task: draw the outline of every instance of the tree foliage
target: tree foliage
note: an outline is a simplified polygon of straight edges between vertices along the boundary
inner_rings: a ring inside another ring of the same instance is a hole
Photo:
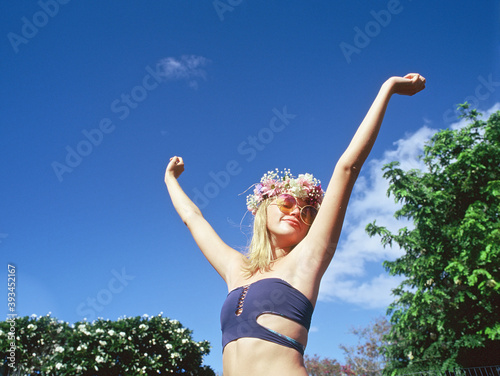
[[[317,355],[310,356],[306,354],[304,357],[304,362],[309,376],[354,376],[358,375],[352,371],[349,366],[344,366],[340,364],[337,360],[328,358],[321,358]]]
[[[386,165],[384,177],[390,181],[389,191],[402,206],[395,214],[396,218],[405,218],[413,221],[413,228],[402,228],[395,234],[373,223],[366,227],[370,236],[379,235],[384,245],[398,244],[406,252],[398,259],[384,264],[391,275],[402,275],[406,278],[394,292],[396,299],[389,307],[392,325],[385,352],[388,361],[385,373],[393,375],[424,370],[449,370],[458,366],[488,365],[483,362],[500,362],[498,346],[500,338],[500,271],[500,112],[492,114],[487,121],[478,120],[479,114],[465,104],[459,106],[469,125],[457,130],[442,130],[434,135],[424,149],[423,161],[427,171],[414,170],[402,171],[397,161]],[[484,364],[472,364],[471,358],[476,361]],[[486,358],[479,361],[478,353]]]
[[[352,328],[350,332],[358,337],[358,342],[356,346],[339,345],[344,352],[347,364],[355,375],[374,376],[380,376],[385,365],[385,358],[383,355],[382,347],[386,344],[385,337],[389,332],[390,328],[390,324],[384,316],[376,319],[366,327],[362,328]]]
[[[354,346],[339,345],[344,352],[347,364],[341,365],[337,360],[329,358],[321,358],[317,355],[311,356],[305,355],[304,359],[306,368],[310,376],[380,376],[384,365],[384,358],[382,354],[382,347],[384,343],[384,336],[388,334],[390,328],[390,324],[385,317],[380,317],[371,322],[367,327],[361,328],[352,328],[350,332],[358,337],[358,344]]]
[[[202,365],[203,356],[209,353],[210,346],[207,341],[196,342],[192,340],[191,331],[183,327],[179,322],[161,316],[124,318],[113,321],[100,319],[91,323],[84,321],[71,325],[48,315],[40,317],[19,317],[13,322],[9,320],[0,322],[0,375],[79,375],[83,376],[154,375],[162,374],[211,376],[215,373],[208,367]],[[11,358],[12,339],[14,334],[15,360]]]

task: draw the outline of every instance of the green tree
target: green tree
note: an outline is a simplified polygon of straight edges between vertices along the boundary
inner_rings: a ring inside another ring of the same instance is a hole
[[[492,114],[487,121],[478,120],[480,115],[466,104],[458,106],[469,125],[457,130],[442,130],[434,135],[424,149],[425,172],[417,170],[403,171],[397,161],[386,165],[384,177],[390,181],[389,191],[402,206],[395,214],[396,218],[404,218],[413,221],[412,228],[402,228],[395,234],[373,222],[366,227],[370,235],[379,235],[384,245],[398,244],[405,252],[398,260],[383,263],[391,275],[402,275],[406,278],[394,292],[396,299],[387,310],[393,324],[384,350],[387,360],[386,375],[394,375],[425,370],[450,370],[459,366],[489,365],[486,363],[500,363],[500,315],[500,145],[500,112]]]
[[[209,353],[210,346],[207,341],[196,342],[192,340],[191,331],[185,328],[176,320],[171,320],[161,316],[124,318],[113,321],[100,319],[91,323],[84,321],[71,325],[48,315],[40,317],[20,317],[13,321],[8,320],[0,322],[0,375],[58,375],[105,376],[156,375],[160,374],[214,376],[214,372],[208,366],[202,366],[203,356]],[[13,348],[15,355],[11,354]]]
[[[358,337],[358,342],[356,346],[339,345],[344,352],[345,357],[347,364],[354,373],[356,375],[373,376],[377,376],[381,375],[385,364],[385,358],[383,355],[382,347],[386,344],[384,337],[389,333],[390,328],[390,324],[384,316],[376,319],[366,327],[362,328],[352,328],[350,332]]]

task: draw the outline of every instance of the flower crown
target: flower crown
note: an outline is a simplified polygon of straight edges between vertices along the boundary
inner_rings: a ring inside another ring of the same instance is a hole
[[[288,193],[303,200],[308,204],[318,208],[323,199],[324,192],[321,187],[321,183],[318,179],[314,178],[312,174],[301,174],[295,179],[288,168],[280,173],[278,169],[274,171],[268,171],[261,179],[260,183],[255,184],[253,194],[248,195],[246,201],[248,210],[255,215],[261,202],[268,198],[280,195],[284,193]]]

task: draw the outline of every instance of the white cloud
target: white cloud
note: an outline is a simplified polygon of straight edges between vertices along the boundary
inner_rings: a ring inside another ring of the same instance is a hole
[[[400,278],[392,277],[387,274],[380,274],[380,270],[374,275],[369,274],[368,266],[371,262],[380,265],[385,260],[392,260],[401,255],[401,251],[397,245],[385,248],[381,245],[380,238],[376,236],[371,239],[365,232],[366,225],[374,220],[380,225],[384,226],[393,231],[410,224],[394,219],[394,212],[400,207],[394,201],[393,197],[387,197],[388,181],[382,177],[382,166],[392,161],[400,161],[402,169],[425,168],[419,157],[422,153],[424,144],[436,130],[424,126],[415,133],[395,142],[395,149],[386,151],[381,159],[368,162],[356,184],[347,213],[341,241],[331,266],[327,271],[323,279],[320,292],[320,301],[339,300],[369,308],[380,308],[385,307],[392,301],[391,290],[401,282]]]
[[[315,332],[319,332],[319,328],[316,326],[311,326],[309,330],[310,333]]]
[[[403,170],[416,169],[425,170],[425,166],[419,158],[423,153],[423,146],[437,130],[424,125],[417,132],[395,142],[395,148],[384,153],[383,158],[369,161],[365,166],[355,186],[346,216],[341,241],[334,257],[333,262],[323,278],[320,290],[319,299],[323,301],[339,300],[366,308],[384,308],[395,299],[391,295],[391,290],[400,284],[402,279],[384,274],[380,274],[380,268],[374,273],[369,272],[370,266],[379,265],[385,260],[394,260],[402,254],[402,250],[396,245],[384,249],[378,236],[371,238],[365,232],[366,225],[376,220],[378,225],[384,226],[393,231],[412,224],[394,218],[394,213],[400,206],[394,202],[393,196],[387,198],[388,181],[382,177],[382,167],[386,164],[393,161],[399,161]],[[497,103],[487,111],[479,111],[484,113],[483,118],[487,118],[494,112],[500,110],[500,103]],[[465,121],[450,125],[454,129],[464,126]]]
[[[500,102],[496,102],[489,110],[483,111],[477,110],[483,115],[478,119],[483,120],[487,120],[490,116],[491,114],[495,112],[500,111]],[[450,128],[454,130],[462,128],[468,124],[469,120],[461,118],[458,122],[456,122],[450,125]]]
[[[205,57],[193,55],[184,55],[179,58],[170,57],[164,58],[158,63],[160,70],[160,75],[167,80],[187,80],[189,87],[196,89],[198,88],[198,84],[197,79],[201,78],[206,80],[206,71],[204,68],[210,61]]]

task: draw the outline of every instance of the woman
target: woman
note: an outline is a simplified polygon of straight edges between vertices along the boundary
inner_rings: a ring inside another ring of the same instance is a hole
[[[418,74],[409,74],[403,77],[392,77],[385,82],[348,147],[337,163],[324,197],[319,182],[310,175],[302,175],[295,179],[287,170],[282,177],[277,171],[266,174],[247,200],[247,207],[255,215],[253,236],[248,257],[243,255],[223,242],[204,218],[199,210],[183,191],[177,180],[185,168],[181,157],[172,157],[166,169],[165,182],[175,209],[189,229],[202,252],[227,284],[229,292],[221,313],[221,321],[223,337],[223,371],[225,376],[270,375],[307,376],[303,358],[311,317],[317,298],[321,279],[333,257],[340,234],[350,194],[359,172],[375,141],[389,101],[393,94],[413,95],[425,88],[425,79]]]

